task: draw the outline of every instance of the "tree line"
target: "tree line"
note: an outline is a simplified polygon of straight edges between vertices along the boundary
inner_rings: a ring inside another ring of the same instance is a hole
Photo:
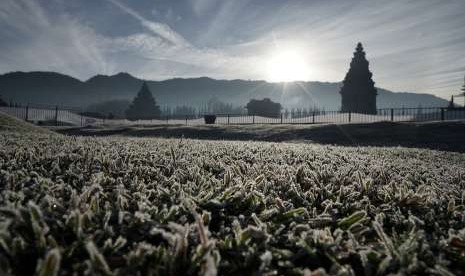
[[[235,106],[230,103],[226,103],[215,97],[212,98],[200,106],[179,105],[177,106],[159,105],[150,90],[147,84],[144,82],[141,88],[132,101],[121,99],[114,99],[90,105],[81,114],[91,117],[111,119],[145,120],[171,118],[172,119],[184,119],[187,117],[200,117],[207,114],[255,115],[269,117],[278,117],[282,115],[286,118],[294,118],[310,116],[315,113],[320,113],[325,110],[315,107],[286,109],[279,103],[275,102],[268,98],[260,99],[252,99],[244,106]],[[0,106],[22,107],[19,104],[7,103],[0,98]]]
[[[284,109],[280,103],[275,102],[268,98],[260,99],[252,99],[243,107],[234,106],[231,104],[223,102],[216,97],[212,98],[206,103],[200,107],[196,107],[184,105],[172,107],[168,106],[160,107],[153,96],[145,82],[141,89],[132,102],[125,111],[125,118],[129,120],[139,120],[158,119],[168,117],[174,119],[182,119],[189,117],[201,116],[207,114],[245,114],[269,117],[278,117],[283,116],[287,118],[290,117],[296,118],[310,116],[316,113],[320,114],[325,111],[316,107],[302,108]]]

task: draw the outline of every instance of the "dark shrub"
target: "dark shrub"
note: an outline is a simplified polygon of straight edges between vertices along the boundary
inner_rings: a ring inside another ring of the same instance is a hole
[[[216,115],[204,115],[204,119],[206,124],[215,124],[216,119]]]
[[[263,100],[258,100],[254,99],[250,100],[246,107],[249,115],[257,115],[267,117],[279,117],[282,109],[281,104],[272,101],[268,98],[264,98]]]

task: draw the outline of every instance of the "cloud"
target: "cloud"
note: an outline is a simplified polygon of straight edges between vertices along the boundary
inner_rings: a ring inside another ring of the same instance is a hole
[[[126,6],[115,0],[106,0],[113,4],[129,15],[138,20],[140,23],[154,34],[162,38],[176,46],[189,46],[189,43],[179,34],[172,29],[166,24],[159,22],[151,21],[146,19],[138,13],[132,9]]]
[[[131,1],[113,0],[84,2],[56,0],[51,5],[49,0],[0,0],[0,71],[5,72],[13,70],[53,70],[73,75],[83,79],[98,73],[110,74],[120,71],[127,71],[140,77],[155,79],[202,76],[231,79],[235,78],[266,79],[266,61],[275,53],[288,48],[298,48],[311,69],[308,80],[331,81],[340,81],[346,73],[356,42],[363,41],[377,85],[391,90],[428,92],[445,97],[455,93],[453,87],[460,88],[463,82],[465,37],[464,0],[439,1],[435,0],[415,1],[394,0],[390,1],[355,0],[311,1],[288,1],[274,0],[260,1],[240,0],[230,1],[208,0],[195,0],[179,1],[157,0],[155,9],[149,0]],[[146,11],[136,7],[149,7]]]
[[[241,57],[233,57],[221,50],[205,48],[197,48],[166,24],[147,20],[138,13],[114,0],[108,0],[126,14],[137,21],[145,28],[144,32],[135,33],[125,36],[104,36],[78,19],[65,14],[54,15],[47,12],[45,8],[36,2],[25,0],[2,0],[0,4],[0,33],[3,39],[0,45],[0,56],[2,60],[0,71],[5,72],[19,70],[27,70],[56,71],[74,76],[85,80],[95,74],[111,74],[121,71],[130,72],[140,77],[155,79],[184,76],[184,77],[206,75],[214,77],[226,78],[234,76],[236,72],[245,67],[247,60]],[[238,77],[247,76],[246,71],[244,75],[237,74]]]
[[[310,76],[312,80],[337,81],[342,79],[348,68],[355,44],[360,40],[364,43],[375,80],[379,86],[396,91],[407,91],[428,92],[447,98],[451,93],[450,89],[442,86],[441,82],[447,82],[450,86],[459,88],[465,72],[461,69],[465,63],[463,52],[465,45],[465,20],[462,13],[465,8],[465,1],[453,0],[447,2],[430,0],[420,1],[403,1],[399,0],[383,1],[361,0],[357,1],[325,1],[320,4],[298,1],[273,7],[271,14],[266,8],[253,22],[247,30],[256,34],[256,40],[266,42],[276,41],[279,45],[294,41],[307,51],[308,61],[318,74]],[[247,16],[241,16],[241,23],[247,20]]]
[[[44,70],[57,71],[73,75],[82,76],[82,72],[89,72],[88,74],[111,71],[112,65],[107,62],[99,44],[100,38],[92,29],[64,15],[60,15],[53,18],[36,2],[24,0],[1,0],[0,5],[0,35],[2,39],[0,46],[0,57],[2,61],[0,65],[0,71],[27,70]]]
[[[144,60],[144,66],[145,71],[137,70],[140,75],[154,79],[158,79],[167,74],[160,74],[157,67],[163,67],[168,63],[172,73],[171,77],[177,77],[181,73],[176,74],[172,69],[177,67],[179,72],[183,72],[183,76],[192,76],[207,75],[213,77],[219,77],[226,78],[237,74],[244,68],[251,68],[252,60],[246,57],[234,56],[229,54],[223,50],[208,48],[199,48],[195,46],[174,30],[164,23],[152,21],[145,18],[137,12],[115,0],[107,0],[135,19],[139,21],[141,25],[147,28],[149,32],[140,33],[106,40],[106,48],[114,52],[124,51],[138,57],[137,61]]]
[[[199,17],[203,16],[208,12],[217,4],[218,0],[189,0],[189,2],[195,14]]]
[[[187,77],[206,76],[224,78],[230,78],[231,76],[246,77],[252,72],[252,65],[258,61],[247,58],[232,55],[223,51],[212,49],[200,49],[191,46],[187,47],[178,47],[165,43],[165,41],[159,37],[144,33],[139,33],[128,36],[109,39],[106,39],[105,48],[109,49],[116,54],[122,54],[133,57],[122,61],[118,62],[131,69],[130,71],[140,76],[152,79],[160,79],[166,77]],[[169,72],[163,72],[160,68],[165,68],[169,67]],[[243,75],[239,74],[243,71]],[[247,68],[250,70],[243,70]]]

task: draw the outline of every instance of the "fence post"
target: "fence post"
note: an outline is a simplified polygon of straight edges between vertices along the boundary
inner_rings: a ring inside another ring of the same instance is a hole
[[[55,125],[58,126],[58,106],[56,106],[55,113]]]
[[[444,114],[445,116],[444,108],[441,108],[441,121],[444,121],[445,117]]]
[[[188,123],[188,116],[186,115],[185,120],[186,126]]]
[[[227,114],[227,123],[229,126],[230,122],[230,114]]]
[[[315,110],[312,114],[312,124],[315,124]]]
[[[281,115],[280,122],[282,125],[283,123],[283,115],[281,112],[280,117]]]
[[[394,121],[394,110],[392,107],[390,111],[391,121]]]
[[[348,116],[348,121],[350,124],[351,120],[351,111],[349,111]]]
[[[26,108],[26,112],[25,119],[26,123],[28,120],[29,115],[28,117],[29,114],[29,107],[27,104]]]
[[[255,115],[253,113],[252,117],[253,115],[253,120],[252,124],[255,124]]]

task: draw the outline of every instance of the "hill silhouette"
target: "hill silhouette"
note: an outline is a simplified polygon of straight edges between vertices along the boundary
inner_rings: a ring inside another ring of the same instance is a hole
[[[199,106],[204,104],[214,97],[237,106],[245,106],[250,99],[269,98],[273,101],[281,103],[285,107],[289,108],[298,107],[310,107],[314,106],[328,110],[339,110],[341,101],[339,91],[342,83],[318,82],[306,82],[272,83],[264,81],[246,80],[218,80],[205,77],[198,78],[177,78],[160,81],[146,81],[149,87],[157,101],[160,105],[180,105]],[[132,100],[139,90],[144,80],[135,77],[127,73],[119,73],[111,76],[97,75],[85,81],[81,81],[73,77],[53,72],[12,72],[0,75],[0,93],[5,101],[25,104],[30,103],[78,106],[85,107],[92,104],[110,100]],[[383,108],[388,107],[447,106],[448,101],[429,94],[421,94],[404,92],[396,93],[378,87],[377,108]]]

